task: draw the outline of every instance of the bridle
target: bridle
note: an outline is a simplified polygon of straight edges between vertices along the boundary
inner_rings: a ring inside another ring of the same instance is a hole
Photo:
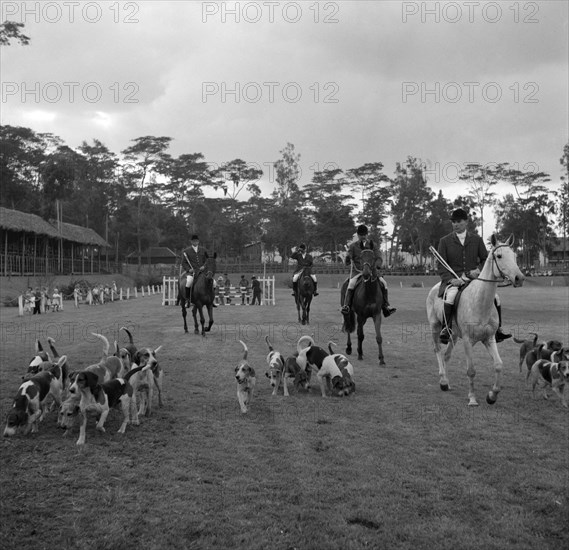
[[[483,279],[479,277],[471,280],[475,281],[488,282],[492,283],[501,282],[507,281],[507,283],[502,285],[497,285],[500,287],[512,286],[512,282],[507,275],[504,274],[498,263],[495,253],[499,248],[506,247],[510,246],[506,244],[500,244],[492,249],[490,253],[492,258],[492,275],[495,277],[501,277],[501,280],[497,278],[495,279]],[[494,265],[498,271],[498,275],[495,274],[494,269]]]

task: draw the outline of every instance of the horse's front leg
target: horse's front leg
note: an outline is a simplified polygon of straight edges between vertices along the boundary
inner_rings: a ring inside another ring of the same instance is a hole
[[[447,392],[450,388],[446,367],[449,361],[454,345],[452,342],[447,346],[445,350],[443,349],[439,338],[440,326],[432,327],[433,348],[437,359],[439,370],[439,379],[440,389]]]
[[[381,313],[379,313],[373,318],[375,328],[376,336],[376,340],[378,347],[378,358],[380,366],[384,366],[385,362],[382,347],[381,323]]]
[[[366,320],[358,316],[357,321],[357,334],[358,342],[357,346],[358,360],[363,360],[363,341],[365,337],[363,328],[365,324]]]
[[[346,350],[346,355],[351,355],[352,351],[352,344],[351,339],[351,335],[348,331],[347,336],[347,340],[346,347],[345,352]]]
[[[199,309],[200,320],[201,330],[201,335],[204,336],[205,336],[205,317],[203,311],[203,307]]]
[[[296,303],[298,318],[298,322],[301,323],[302,323],[301,305],[299,299],[296,299]]]
[[[469,394],[468,392],[469,401],[468,406],[478,406],[478,403],[476,399],[474,388],[474,380],[476,373],[474,365],[472,356],[473,352],[471,343],[466,334],[463,338],[465,355],[466,357],[467,371],[467,375],[469,379]]]
[[[188,333],[187,319],[187,310],[185,306],[184,302],[182,302],[182,312],[184,327],[184,332],[187,333]]]
[[[205,332],[209,332],[210,331],[214,321],[213,318],[213,307],[212,305],[208,305],[207,307],[209,322],[208,320],[208,325],[205,329]]]
[[[192,310],[192,314],[194,321],[194,332],[195,334],[199,334],[199,328],[197,318],[197,306],[194,305]]]
[[[492,388],[487,395],[486,400],[488,404],[494,404],[501,389],[502,381],[503,363],[499,354],[496,342],[494,336],[488,341],[484,342],[485,346],[492,358],[495,371],[495,380]]]

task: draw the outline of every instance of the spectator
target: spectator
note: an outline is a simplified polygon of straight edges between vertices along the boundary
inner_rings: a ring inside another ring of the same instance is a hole
[[[255,301],[256,303],[257,301],[258,305],[261,305],[261,288],[259,280],[254,275],[252,278],[252,284],[253,296],[252,300],[251,305],[255,305]]]
[[[34,292],[34,307],[33,314],[41,314],[41,299],[42,295],[40,290],[37,286]]]
[[[244,274],[243,276],[242,274],[240,282],[239,280],[239,285],[241,296],[241,301],[242,299],[241,305],[245,305],[245,303],[247,295],[249,288],[249,283],[247,279],[246,279]]]

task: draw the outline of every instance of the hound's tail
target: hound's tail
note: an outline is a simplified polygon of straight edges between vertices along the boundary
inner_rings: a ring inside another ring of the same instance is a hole
[[[129,339],[129,343],[132,344],[134,344],[133,339],[133,337],[130,331],[125,327],[122,327],[118,330],[124,330],[126,333]]]
[[[240,340],[239,342],[240,342],[244,349],[243,361],[244,360],[248,359],[247,358],[248,353],[248,349],[246,345],[243,341]]]
[[[35,350],[37,355],[44,351],[40,341],[39,338],[37,341],[36,339]]]
[[[536,345],[538,338],[538,337],[537,333],[531,332],[527,334],[529,334],[534,336],[533,342],[534,346]],[[516,338],[514,337],[513,339],[516,343],[521,344],[525,342],[525,340]]]
[[[300,355],[303,349],[313,346],[315,343],[312,337],[307,335],[303,335],[305,336],[301,336],[297,343],[297,351]],[[303,346],[302,345],[303,342],[307,342],[307,345]]]
[[[103,358],[107,358],[109,353],[110,347],[109,341],[108,340],[104,335],[96,333],[90,333],[103,341]]]
[[[274,350],[270,342],[268,334],[265,338],[265,340],[268,346],[270,352],[274,351]]]
[[[332,346],[336,346],[338,344],[332,341],[329,341],[328,344],[329,353],[332,355],[334,355],[334,352]]]
[[[54,346],[55,345],[55,341],[53,338],[49,337],[47,338],[48,342],[53,355],[55,359],[59,359],[60,356]]]

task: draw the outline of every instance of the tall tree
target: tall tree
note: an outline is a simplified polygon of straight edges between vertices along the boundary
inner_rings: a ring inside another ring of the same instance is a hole
[[[390,193],[388,186],[390,182],[389,178],[383,173],[383,164],[380,162],[367,163],[359,167],[347,170],[344,181],[358,196],[361,200],[361,213],[360,218],[362,222],[370,226],[374,234],[379,231],[384,224],[384,220],[387,216]]]
[[[225,195],[230,198],[232,206],[232,216],[235,222],[237,215],[237,196],[244,190],[255,196],[260,196],[261,190],[256,182],[259,181],[263,174],[262,170],[248,164],[241,159],[235,159],[231,161],[223,164],[215,174],[219,181],[219,185],[223,190]]]
[[[3,125],[0,129],[0,205],[8,208],[20,210],[27,212],[37,211],[40,205],[40,181],[39,176],[41,164],[45,158],[46,143],[41,135],[28,128]]]
[[[555,205],[550,196],[550,191],[544,184],[550,180],[549,175],[543,172],[529,172],[511,168],[506,165],[502,173],[502,178],[513,185],[516,193],[516,201],[512,195],[507,195],[498,205],[496,212],[499,230],[505,234],[514,233],[521,242],[523,255],[526,266],[533,263],[538,259],[540,251],[545,255],[550,245],[553,232],[552,216],[555,211]]]
[[[335,253],[351,238],[355,231],[354,221],[351,214],[353,206],[350,202],[351,196],[343,191],[342,171],[338,169],[315,172],[311,183],[303,189],[306,195],[307,217],[311,222],[308,235],[311,245],[320,247],[324,250]]]
[[[567,250],[567,237],[569,230],[569,142],[564,147],[562,156],[560,159],[561,168],[562,172],[558,206],[559,210],[559,224],[563,240],[562,246],[563,252],[563,260],[565,263]]]
[[[480,219],[481,237],[484,238],[484,215],[487,208],[493,206],[496,202],[496,193],[492,190],[497,184],[505,165],[495,165],[483,166],[477,163],[472,163],[466,165],[460,174],[460,180],[466,182],[469,188],[468,196],[472,199],[471,203],[480,215]]]
[[[124,169],[125,182],[136,196],[137,204],[136,224],[137,230],[137,242],[138,264],[140,268],[142,262],[142,242],[141,227],[143,200],[145,194],[151,195],[157,190],[151,176],[163,168],[168,160],[167,150],[173,138],[167,137],[144,136],[133,140],[134,144],[122,151],[124,159],[123,165]]]
[[[276,176],[276,187],[272,194],[274,201],[274,209],[269,212],[271,220],[267,223],[264,241],[268,249],[276,248],[286,265],[288,260],[290,248],[306,235],[305,221],[301,211],[302,201],[302,194],[299,188],[299,181],[301,173],[300,163],[300,154],[296,153],[293,144],[287,143],[284,149],[280,151],[282,157],[273,164]]]
[[[405,164],[397,163],[394,178],[391,185],[391,189],[393,200],[391,211],[394,224],[389,262],[392,263],[393,249],[393,240],[396,240],[395,250],[401,245],[402,250],[409,252],[415,256],[419,255],[421,263],[430,239],[424,230],[427,225],[431,202],[434,196],[433,191],[427,185],[427,181],[423,173],[423,164],[420,159],[408,157]]]
[[[10,40],[16,40],[22,45],[29,45],[30,41],[30,38],[22,33],[22,29],[24,28],[24,23],[15,22],[11,21],[6,21],[0,24],[0,46],[6,46],[10,45]]]

